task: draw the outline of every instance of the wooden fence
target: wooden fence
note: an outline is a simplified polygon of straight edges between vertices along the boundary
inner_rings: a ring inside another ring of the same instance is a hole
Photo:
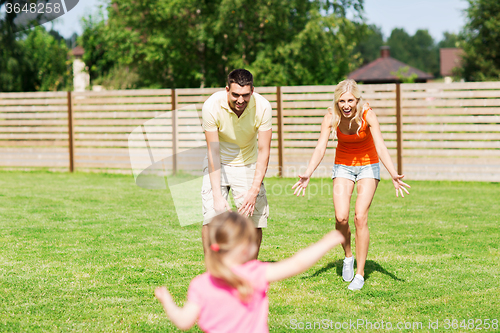
[[[404,171],[411,179],[444,179],[457,180],[500,181],[500,82],[487,82],[483,83],[425,84],[401,84],[401,96],[403,143],[403,161]]]
[[[40,167],[58,170],[74,170],[131,173],[129,146],[146,141],[149,149],[171,156],[167,165],[169,171],[200,172],[204,150],[204,138],[200,119],[203,102],[218,89],[160,89],[89,92],[0,93],[0,167],[30,169]],[[363,96],[377,114],[384,139],[395,164],[407,175],[406,179],[500,181],[500,82],[454,83],[360,85]],[[322,119],[333,98],[334,86],[296,86],[292,87],[256,87],[256,91],[266,97],[273,107],[273,136],[270,162],[268,175],[280,175],[294,177],[305,169],[318,139]],[[335,153],[336,142],[331,140],[325,157],[314,176],[329,177]],[[383,178],[389,177],[383,167]]]

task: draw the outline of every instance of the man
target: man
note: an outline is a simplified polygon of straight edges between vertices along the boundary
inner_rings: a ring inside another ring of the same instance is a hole
[[[205,254],[208,235],[208,224],[213,216],[231,209],[228,200],[229,189],[231,189],[238,212],[250,217],[253,221],[256,228],[258,237],[256,259],[262,238],[262,228],[267,227],[267,222],[269,211],[265,189],[262,181],[266,173],[269,161],[272,132],[272,109],[270,103],[262,96],[254,92],[252,73],[244,69],[236,69],[229,74],[226,90],[215,93],[204,103],[202,111],[203,124],[208,148],[207,160],[204,169],[202,192],[204,223],[202,230],[202,237]]]

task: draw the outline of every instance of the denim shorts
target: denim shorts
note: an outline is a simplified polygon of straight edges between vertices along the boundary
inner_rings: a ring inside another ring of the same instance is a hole
[[[375,179],[380,180],[380,166],[378,162],[374,164],[367,165],[361,166],[349,166],[338,164],[334,164],[332,171],[332,179],[337,177],[349,179],[355,182],[361,179],[366,178],[371,178]]]

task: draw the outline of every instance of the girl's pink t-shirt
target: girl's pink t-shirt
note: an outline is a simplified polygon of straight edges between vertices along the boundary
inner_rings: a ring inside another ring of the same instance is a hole
[[[242,302],[238,297],[237,290],[226,285],[219,280],[213,277],[207,272],[194,278],[191,282],[188,291],[188,301],[197,304],[201,308],[198,320],[198,325],[203,331],[208,333],[213,332],[222,333],[226,332],[251,333],[264,333],[269,332],[268,327],[268,310],[269,304],[267,294],[269,284],[266,278],[266,264],[257,260],[253,260],[233,269],[235,273],[246,279],[252,284],[254,291],[251,300],[247,303]]]

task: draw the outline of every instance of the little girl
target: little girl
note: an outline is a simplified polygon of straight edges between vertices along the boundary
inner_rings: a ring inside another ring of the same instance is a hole
[[[291,277],[307,270],[332,248],[344,241],[342,234],[337,231],[332,231],[323,237],[323,239],[285,260],[274,263],[267,263],[256,260],[251,260],[257,249],[255,228],[252,221],[234,212],[226,212],[215,217],[209,225],[208,250],[206,257],[206,265],[208,272],[196,277],[191,282],[188,291],[188,299],[183,308],[178,307],[165,287],[155,289],[155,295],[162,305],[169,319],[180,329],[185,330],[191,328],[197,321],[200,328],[205,332],[236,332],[240,333],[249,332],[269,332],[268,325],[268,301],[267,292],[269,283]]]

